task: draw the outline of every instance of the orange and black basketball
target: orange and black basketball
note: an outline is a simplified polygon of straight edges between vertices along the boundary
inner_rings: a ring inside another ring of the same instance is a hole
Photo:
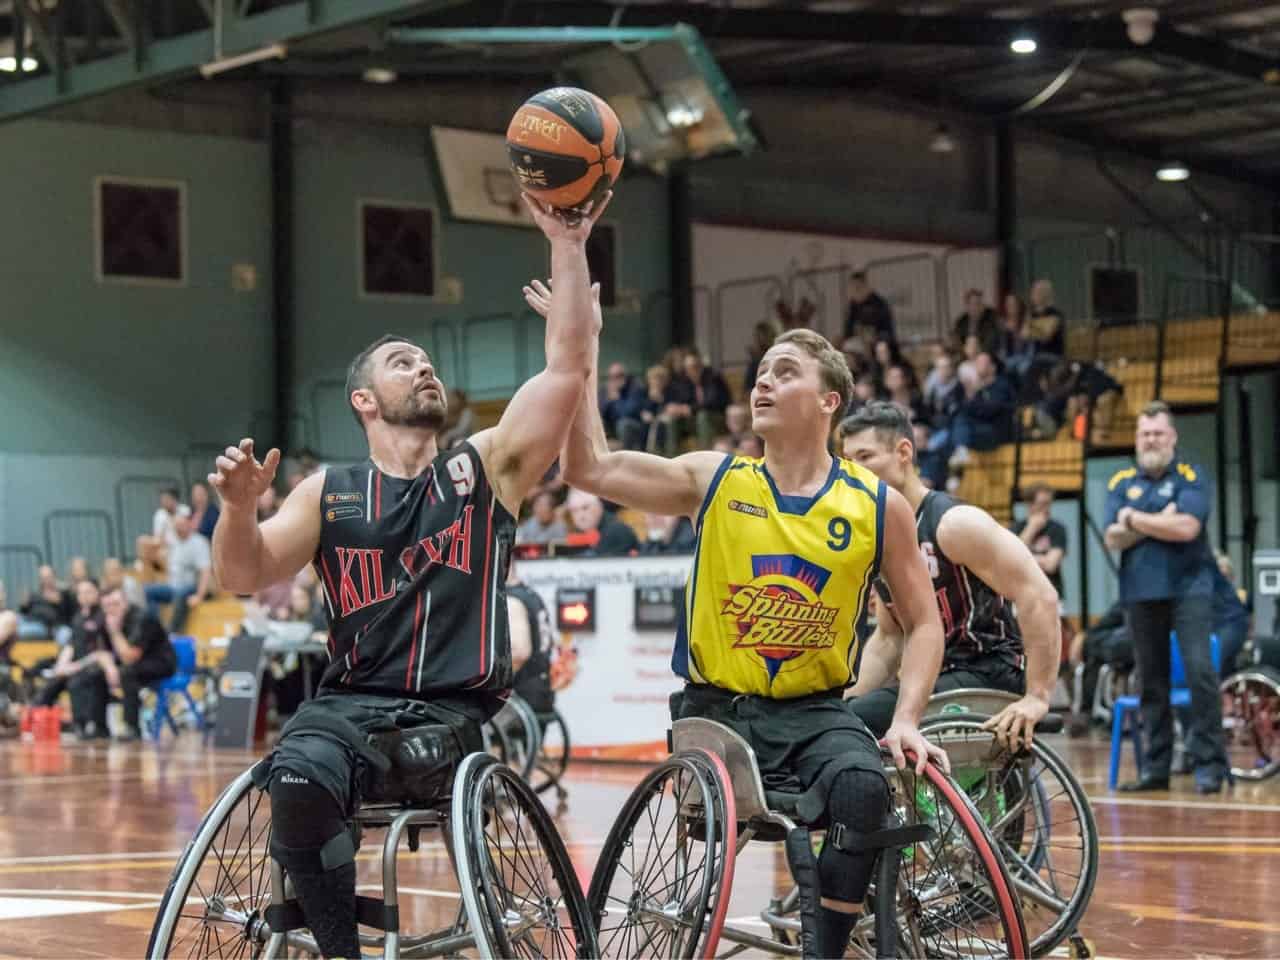
[[[506,133],[511,167],[523,190],[551,206],[564,209],[584,208],[601,198],[611,187],[622,169],[625,153],[625,139],[618,117],[603,99],[585,90],[569,87],[556,87],[541,92],[527,100],[515,113]]]

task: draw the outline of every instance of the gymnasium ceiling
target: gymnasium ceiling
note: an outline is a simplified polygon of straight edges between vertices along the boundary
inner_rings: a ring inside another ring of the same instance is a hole
[[[1272,186],[1280,182],[1280,3],[1263,0],[1146,0],[1160,16],[1148,44],[1131,40],[1122,14],[1136,4],[1087,0],[932,0],[909,3],[896,0],[720,0],[714,3],[632,1],[623,7],[592,0],[361,0],[347,21],[315,24],[316,11],[351,6],[349,0],[174,0],[140,6],[141,0],[0,0],[0,53],[13,45],[14,8],[28,13],[24,45],[37,56],[62,49],[70,76],[97,60],[139,49],[129,38],[140,33],[152,43],[210,26],[220,3],[250,19],[305,8],[314,30],[294,30],[285,59],[246,68],[264,73],[359,78],[368,66],[390,66],[402,80],[480,76],[517,83],[549,78],[568,47],[397,43],[387,35],[390,27],[656,26],[682,21],[698,27],[734,88],[748,101],[751,88],[787,86],[892,96],[944,111],[999,118],[1019,111],[1015,122],[1103,147],[1117,147]],[[42,60],[35,76],[9,72],[0,84],[0,115],[13,114],[14,92],[51,71]],[[1037,40],[1038,50],[1025,57],[1011,52],[1010,40],[1023,33]],[[46,12],[44,44],[29,27]],[[1028,109],[1056,80],[1057,92]]]

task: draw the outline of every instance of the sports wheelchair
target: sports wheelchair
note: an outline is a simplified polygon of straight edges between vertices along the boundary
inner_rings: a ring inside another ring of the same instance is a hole
[[[655,767],[632,793],[604,844],[587,895],[602,957],[715,957],[721,940],[734,944],[719,956],[730,957],[750,947],[783,956],[799,956],[798,890],[770,902],[758,922],[772,934],[767,937],[726,923],[737,857],[752,838],[778,842],[802,827],[824,830],[826,823],[803,823],[794,807],[795,796],[764,790],[751,746],[729,728],[707,719],[685,718],[672,724],[672,756]],[[858,957],[1028,957],[1027,942],[1016,894],[981,817],[956,784],[930,764],[923,776],[887,765],[894,826],[864,839],[881,851],[862,915],[851,937],[850,951]]]
[[[1232,775],[1243,780],[1257,781],[1272,777],[1280,768],[1280,669],[1265,663],[1256,663],[1225,678],[1221,683],[1224,731]]]
[[[1063,759],[1037,736],[1029,747],[1012,752],[1000,746],[982,724],[1019,697],[1000,690],[960,689],[933,695],[921,723],[922,734],[948,752],[954,780],[961,786],[991,832],[1020,899],[1032,956],[1044,956],[1067,939],[1072,957],[1091,956],[1093,948],[1077,931],[1092,894],[1099,866],[1097,828],[1087,796]],[[1051,714],[1037,726],[1037,734],[1061,732],[1062,718]]]
[[[360,933],[362,947],[376,949],[385,957],[426,957],[597,956],[596,938],[582,889],[563,845],[542,804],[517,773],[484,752],[467,755],[456,768],[450,794],[409,803],[365,802],[356,813],[353,827],[359,832],[385,830],[380,857],[357,857],[357,861],[379,858],[382,899],[358,897],[358,921],[378,934]],[[255,784],[253,768],[237,776],[210,808],[176,866],[162,900],[147,947],[148,958],[175,956],[321,956],[314,939],[307,932],[286,871],[270,858],[270,797]],[[413,934],[402,928],[397,869],[402,838],[412,853],[420,850],[422,830],[438,830],[441,840],[421,855],[428,860],[443,847],[457,882],[457,894],[449,890],[412,890],[438,900],[460,900],[458,906],[433,911],[432,932]]]
[[[570,744],[568,728],[560,712],[554,709],[547,713],[538,713],[518,694],[512,693],[503,708],[486,726],[487,749],[502,762],[512,767],[540,794],[554,787],[558,800],[563,802],[568,794],[561,782],[569,764]]]

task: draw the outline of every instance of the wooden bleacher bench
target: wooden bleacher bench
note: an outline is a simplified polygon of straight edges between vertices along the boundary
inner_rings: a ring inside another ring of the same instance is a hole
[[[972,452],[970,461],[963,471],[957,495],[962,499],[989,512],[1002,524],[1009,524],[1012,515],[1011,492],[1014,482],[1015,448],[1011,443],[990,451]]]
[[[1024,489],[1042,483],[1061,493],[1078,493],[1082,488],[1083,464],[1083,443],[1068,437],[1041,442],[1023,443],[1021,450],[1021,461],[1019,481]]]
[[[1252,366],[1280,363],[1280,312],[1271,312],[1264,315],[1251,313],[1233,315],[1227,333],[1227,366],[1232,367]]]

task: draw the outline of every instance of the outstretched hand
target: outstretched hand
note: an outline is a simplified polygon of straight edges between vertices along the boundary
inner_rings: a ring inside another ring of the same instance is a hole
[[[522,193],[522,198],[534,221],[550,241],[562,240],[584,244],[594,225],[607,207],[612,197],[612,191],[608,191],[601,199],[585,209],[565,210],[545,204],[526,192]]]
[[[550,279],[545,285],[541,280],[535,279],[521,289],[528,306],[544,319],[548,318],[551,302]],[[596,333],[602,328],[602,311],[600,301],[600,284],[596,282],[591,284],[592,307]]]
[[[215,460],[216,472],[207,475],[209,483],[216,488],[224,504],[236,508],[248,510],[255,509],[257,499],[264,493],[274,480],[281,456],[279,449],[272,448],[260,464],[253,455],[254,441],[250,438],[244,438],[237,447],[229,447]]]

